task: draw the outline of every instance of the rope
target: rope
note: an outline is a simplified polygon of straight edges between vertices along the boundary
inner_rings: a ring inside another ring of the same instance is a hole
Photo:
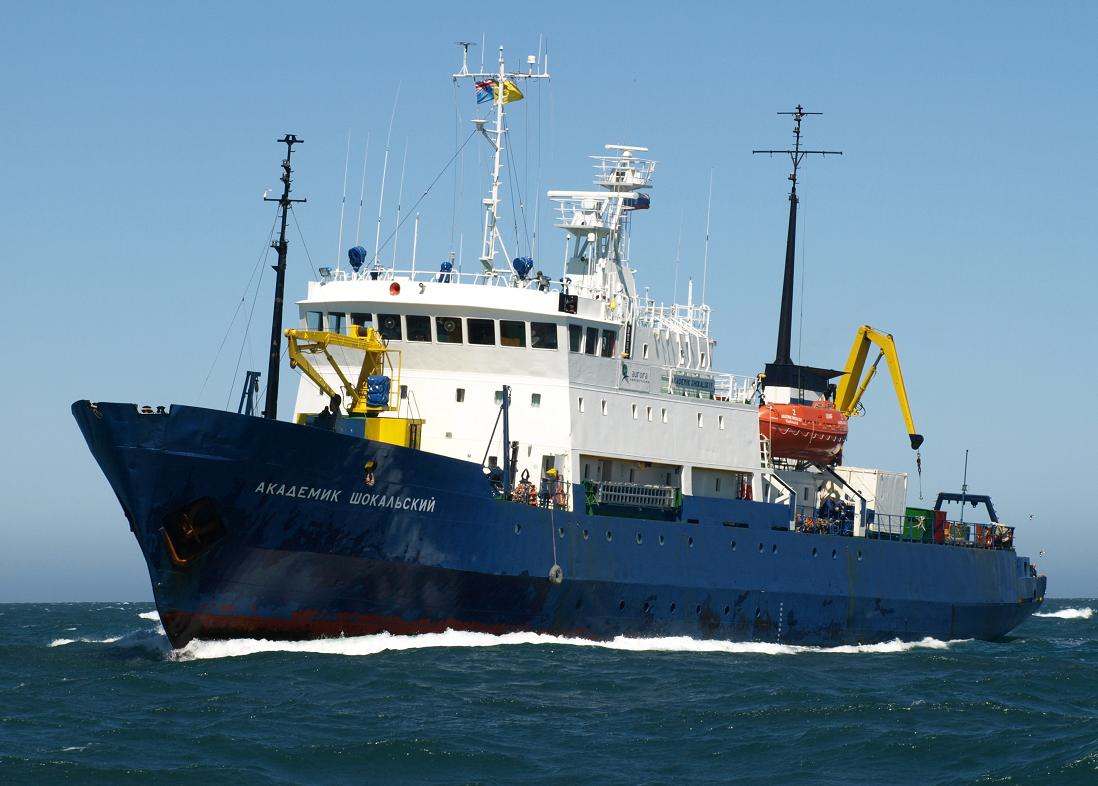
[[[245,301],[246,295],[251,286],[253,278],[270,251],[270,241],[277,223],[277,209],[266,242],[258,257],[243,292],[224,335],[202,385],[197,399],[201,399],[202,396],[233,326]]]
[[[379,252],[386,247],[407,220],[413,216],[417,208],[428,195],[434,186],[458,157],[463,150],[478,132],[474,129],[454,154],[447,162],[421,195],[408,211],[407,215],[398,223],[396,227],[381,243],[378,248]]]
[[[320,278],[313,263],[302,232],[296,216],[296,212],[291,204],[290,208],[290,212],[293,217],[294,223],[297,230],[304,250],[315,278]]]

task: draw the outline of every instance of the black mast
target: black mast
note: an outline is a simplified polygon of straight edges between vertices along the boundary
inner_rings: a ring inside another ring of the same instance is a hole
[[[793,116],[795,123],[794,130],[795,142],[793,150],[752,150],[754,154],[789,154],[794,168],[788,178],[792,184],[789,199],[789,210],[783,286],[775,361],[767,367],[767,379],[770,384],[794,384],[799,387],[804,382],[804,375],[800,373],[802,368],[794,365],[791,358],[792,307],[795,273],[795,252],[798,197],[796,189],[798,169],[805,156],[810,154],[827,155],[842,155],[841,151],[801,150],[801,122],[807,115],[821,115],[821,112],[806,112],[799,103],[793,112],[780,112],[776,114]],[[802,367],[804,371],[816,372],[825,370]]]
[[[270,245],[278,251],[277,263],[273,268],[276,272],[276,279],[271,338],[269,354],[268,379],[264,417],[275,419],[277,415],[277,404],[279,381],[284,291],[287,251],[286,235],[288,211],[292,203],[308,201],[304,199],[290,199],[292,172],[290,163],[293,145],[304,142],[293,134],[287,134],[277,142],[287,144],[287,154],[282,163],[283,173],[281,179],[284,185],[282,196],[277,199],[264,197],[264,201],[278,202],[281,209],[281,224],[279,240],[273,241]]]

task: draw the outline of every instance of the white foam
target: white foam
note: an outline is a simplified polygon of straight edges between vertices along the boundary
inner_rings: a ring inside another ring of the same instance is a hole
[[[672,652],[783,655],[810,653],[827,654],[896,653],[919,649],[946,649],[953,643],[930,638],[915,642],[892,641],[868,645],[848,645],[829,648],[757,642],[733,642],[714,640],[696,640],[685,637],[643,638],[618,637],[610,641],[599,641],[531,633],[493,634],[448,630],[442,633],[396,636],[386,633],[367,636],[299,641],[275,641],[260,639],[238,639],[219,641],[193,641],[184,648],[173,652],[170,657],[177,660],[197,660],[247,656],[260,653],[280,652],[328,654],[350,656],[368,656],[384,652],[446,647],[492,647],[522,645],[594,647],[629,652]]]
[[[1069,608],[1060,610],[1053,612],[1036,612],[1033,616],[1037,617],[1063,619],[1090,619],[1094,614],[1094,609],[1090,607],[1082,608]]]
[[[72,639],[62,638],[53,640],[48,646],[55,647],[67,645],[79,642],[83,643],[106,644],[115,643],[124,637],[118,636],[101,639],[82,638],[76,639]]]
[[[139,613],[137,616],[142,619],[147,620],[159,622],[160,618],[158,612],[154,610],[155,611],[143,612]]]

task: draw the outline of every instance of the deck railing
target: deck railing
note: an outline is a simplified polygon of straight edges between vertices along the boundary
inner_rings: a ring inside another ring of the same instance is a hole
[[[928,521],[922,516],[891,515],[878,513],[873,515],[866,528],[866,538],[988,549],[1013,549],[1014,527],[997,524],[979,524],[945,521],[941,527],[936,528],[933,521]],[[853,536],[854,524],[852,517],[822,516],[813,508],[799,505],[794,521],[794,529],[799,532],[811,534],[832,534]]]

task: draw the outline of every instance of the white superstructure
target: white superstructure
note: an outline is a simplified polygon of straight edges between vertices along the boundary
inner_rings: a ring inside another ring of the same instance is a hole
[[[511,386],[511,439],[519,444],[517,471],[539,479],[551,466],[568,482],[591,481],[673,487],[682,493],[722,498],[759,497],[766,460],[760,445],[754,377],[713,372],[708,305],[662,305],[638,294],[634,271],[629,264],[629,224],[634,213],[648,207],[656,161],[646,158],[647,148],[607,144],[605,155],[596,156],[594,190],[548,192],[558,206],[558,226],[566,233],[567,247],[559,275],[554,278],[518,259],[513,266],[498,263],[497,198],[487,197],[483,270],[474,274],[458,272],[445,262],[439,272],[367,266],[356,272],[339,270],[309,284],[307,296],[299,305],[303,327],[345,333],[355,324],[373,326],[403,357],[400,415],[425,419],[421,447],[431,452],[490,465],[504,461],[499,433],[490,443],[505,384]],[[308,379],[302,378],[295,407],[296,414],[319,412],[329,402]],[[495,134],[485,131],[499,159],[503,103],[497,101]],[[360,359],[348,357],[346,371],[353,372]],[[500,59],[499,84],[508,78]]]

